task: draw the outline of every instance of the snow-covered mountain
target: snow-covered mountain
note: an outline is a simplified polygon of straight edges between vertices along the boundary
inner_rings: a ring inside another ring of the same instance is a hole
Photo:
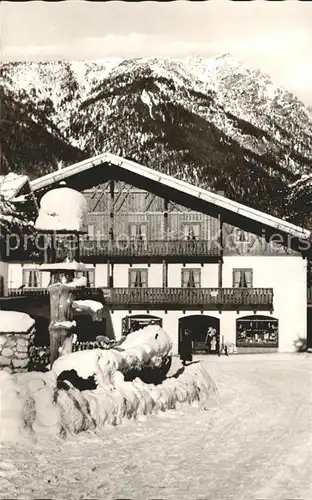
[[[229,197],[280,216],[290,215],[296,218],[300,204],[300,192],[294,210],[292,185],[301,186],[312,172],[312,111],[290,93],[272,83],[269,77],[256,70],[247,68],[227,54],[213,59],[203,59],[196,57],[185,59],[151,58],[92,62],[8,63],[2,65],[2,98],[7,113],[19,133],[11,134],[4,126],[2,156],[4,168],[18,171],[23,170],[34,175],[57,168],[61,161],[64,166],[85,156],[108,151],[130,158],[207,188],[224,190]],[[20,159],[23,151],[27,161]],[[27,141],[23,132],[27,130]]]

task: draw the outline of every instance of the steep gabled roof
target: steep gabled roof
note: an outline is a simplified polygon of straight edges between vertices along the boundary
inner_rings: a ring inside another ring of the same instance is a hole
[[[278,218],[236,202],[219,194],[197,187],[191,184],[137,163],[109,153],[104,153],[41,177],[31,182],[31,188],[35,191],[55,187],[61,181],[69,179],[74,176],[91,171],[92,168],[108,165],[112,166],[122,172],[128,172],[148,181],[152,181],[165,187],[185,194],[192,198],[220,208],[249,220],[293,236],[297,238],[310,239],[311,232],[300,227]]]
[[[24,175],[20,175],[13,173],[8,173],[10,174],[0,176],[0,193],[6,200],[10,200],[15,197],[18,196],[21,191],[24,187],[29,181],[28,176]]]
[[[28,196],[29,196],[36,209],[37,207],[36,200],[30,186],[28,175],[20,175],[13,173],[8,173],[10,174],[0,176],[0,228],[5,226],[8,227],[15,223],[20,225],[27,226],[30,224],[27,218],[27,213],[24,211],[23,206]]]

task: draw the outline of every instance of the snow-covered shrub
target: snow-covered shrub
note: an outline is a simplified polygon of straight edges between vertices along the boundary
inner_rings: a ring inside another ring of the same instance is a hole
[[[16,440],[27,432],[28,436],[64,436],[87,430],[91,431],[106,425],[120,425],[125,419],[144,419],[149,415],[175,408],[179,405],[196,403],[202,408],[207,409],[207,401],[216,390],[214,382],[200,363],[194,363],[188,366],[177,375],[166,379],[159,385],[145,383],[139,378],[126,382],[125,375],[130,366],[155,363],[158,367],[158,359],[168,355],[171,349],[171,341],[164,331],[158,326],[146,328],[148,334],[144,344],[137,343],[142,339],[142,332],[137,332],[123,344],[124,350],[96,350],[82,351],[61,357],[53,364],[53,370],[46,373],[33,372],[11,375],[0,371],[1,407],[1,440]],[[95,379],[95,389],[80,390],[72,384],[69,377],[64,385],[59,385],[60,375],[72,372],[86,381],[92,375]]]

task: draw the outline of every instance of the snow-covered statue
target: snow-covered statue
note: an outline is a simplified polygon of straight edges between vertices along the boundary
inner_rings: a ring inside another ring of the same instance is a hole
[[[36,229],[40,231],[47,231],[70,232],[75,233],[84,232],[86,227],[86,218],[88,211],[87,201],[83,194],[73,189],[62,186],[62,187],[54,189],[46,193],[42,198],[40,204],[39,214],[35,224]]]
[[[162,381],[170,368],[172,352],[172,342],[170,337],[159,325],[151,325],[128,335],[121,344],[110,349],[97,349],[80,351],[59,357],[54,363],[52,368],[63,388],[68,383],[82,390],[93,389],[98,386],[104,387],[111,383],[117,371],[121,372],[127,381],[139,377],[146,382],[153,383]]]

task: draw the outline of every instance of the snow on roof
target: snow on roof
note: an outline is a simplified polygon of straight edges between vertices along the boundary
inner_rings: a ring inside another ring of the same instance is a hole
[[[83,263],[75,261],[63,261],[65,262],[53,263],[41,264],[39,268],[40,268],[41,271],[56,271],[60,270],[69,271],[85,271],[87,266]]]
[[[0,224],[3,225],[9,226],[15,223],[25,226],[29,226],[33,225],[32,221],[28,221],[25,215],[19,212],[15,205],[16,203],[20,203],[26,201],[26,195],[19,195],[26,182],[30,188],[28,176],[24,175],[19,175],[12,172],[6,175],[0,175]],[[36,203],[34,195],[33,197],[34,203]]]
[[[0,193],[6,200],[10,200],[16,196],[22,188],[28,181],[28,177],[25,175],[19,175],[12,172],[8,174],[0,176]]]
[[[36,230],[51,231],[67,231],[82,232],[84,229],[88,207],[87,201],[81,192],[65,187],[58,188],[48,192],[42,197],[40,205],[39,214],[35,224]]]
[[[0,333],[11,333],[9,332],[18,333],[26,333],[35,325],[35,320],[27,314],[22,312],[12,311],[6,311],[0,310]]]
[[[73,302],[73,305],[75,312],[85,313],[91,314],[93,321],[100,320],[102,319],[102,312],[104,308],[103,304],[97,301],[96,301],[88,299],[84,300],[77,300]]]
[[[299,238],[309,239],[312,233],[305,229],[278,218],[265,213],[229,199],[219,194],[195,186],[191,184],[134,162],[109,153],[104,153],[67,167],[61,170],[43,176],[31,182],[31,186],[34,191],[47,187],[52,184],[91,169],[102,164],[108,163],[119,169],[130,172],[168,187],[185,193],[195,198],[214,205],[236,214],[254,221],[281,231]]]

